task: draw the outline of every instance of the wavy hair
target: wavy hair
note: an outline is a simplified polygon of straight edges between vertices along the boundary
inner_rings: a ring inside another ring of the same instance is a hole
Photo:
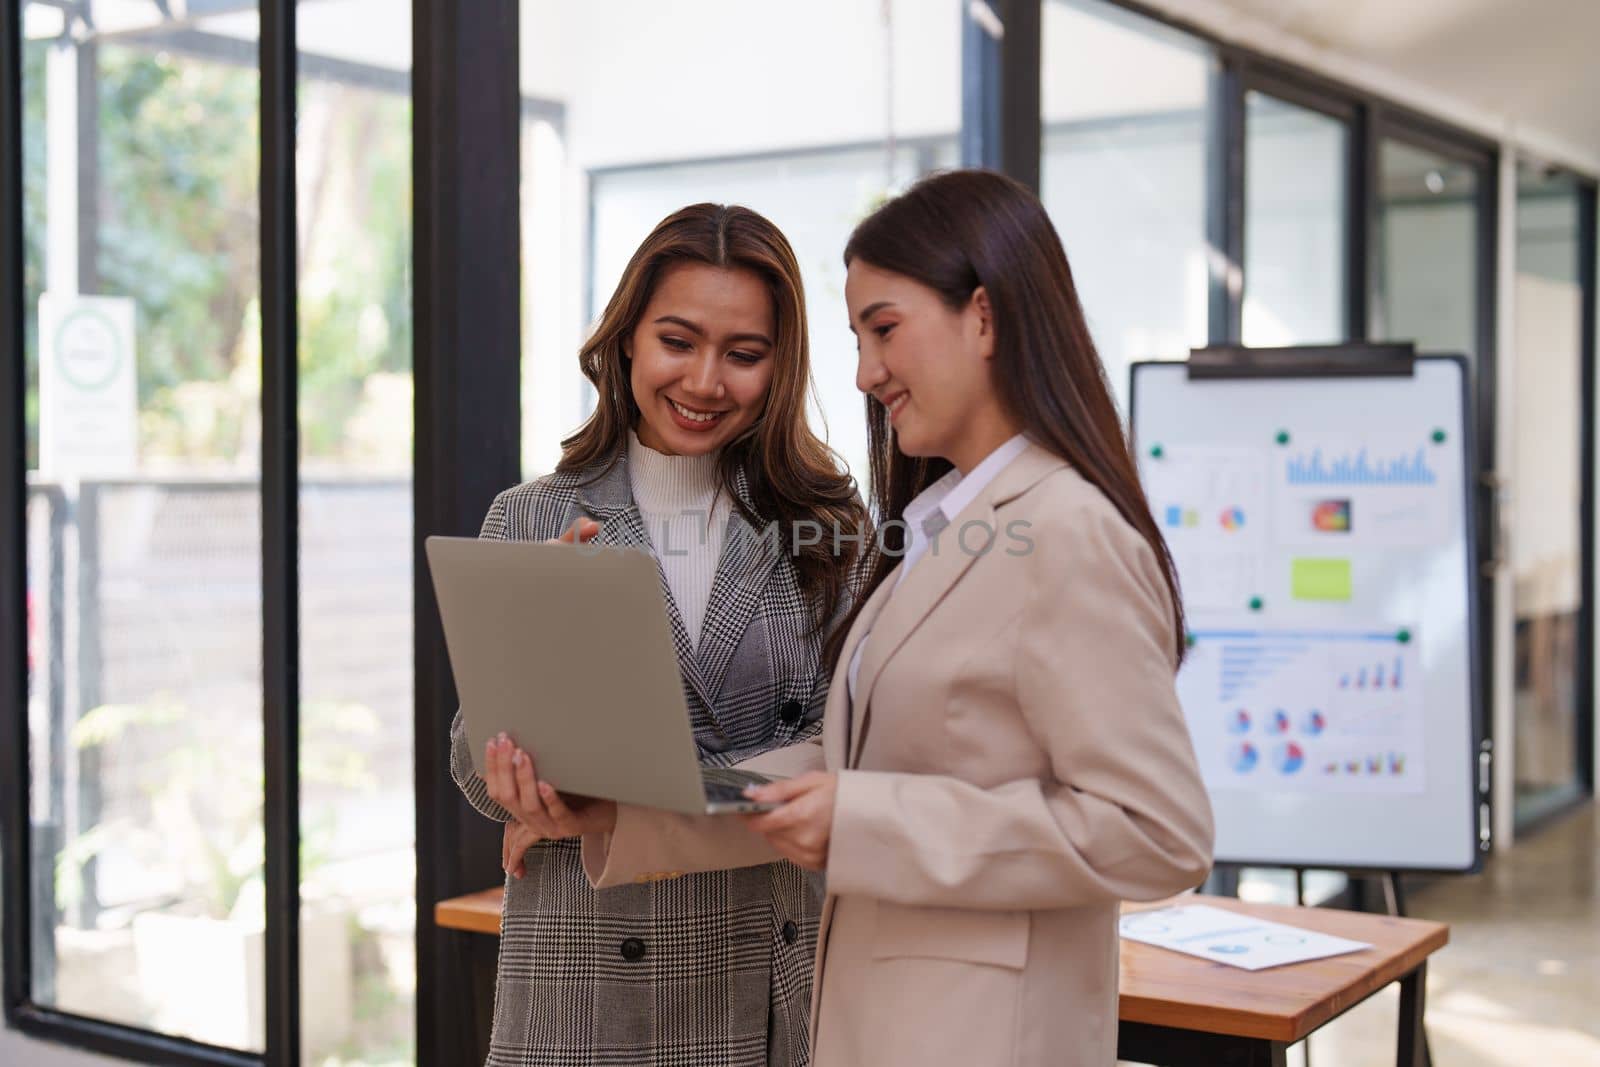
[[[837,455],[811,430],[806,401],[812,385],[804,292],[797,258],[783,233],[762,215],[741,206],[702,203],[685,207],[661,221],[633,254],[599,322],[579,353],[580,367],[599,395],[595,411],[579,430],[564,440],[558,470],[610,469],[626,451],[628,433],[641,416],[631,388],[631,360],[625,350],[665,269],[683,262],[750,271],[762,280],[772,300],[776,327],[773,380],[758,419],[722,449],[718,462],[722,483],[734,505],[758,529],[775,520],[785,531],[807,522],[824,531],[865,532],[871,524],[852,478],[841,470]],[[847,592],[846,577],[861,555],[861,543],[829,537],[808,545],[796,537],[786,537],[803,592],[814,607],[819,631],[840,609]],[[735,490],[737,472],[743,469],[755,509],[748,508]]]

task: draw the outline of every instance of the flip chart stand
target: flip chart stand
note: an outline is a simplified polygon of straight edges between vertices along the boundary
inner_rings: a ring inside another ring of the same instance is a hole
[[[1408,343],[1317,345],[1270,348],[1253,348],[1237,345],[1215,345],[1192,350],[1187,364],[1190,379],[1377,377],[1410,377],[1414,375],[1416,355],[1414,344]]]
[[[1256,348],[1231,345],[1216,345],[1192,351],[1186,368],[1190,380],[1373,377],[1413,377],[1417,357],[1413,343]],[[1349,887],[1349,899],[1355,910],[1373,912],[1365,880],[1375,874],[1383,888],[1383,914],[1406,918],[1407,909],[1400,872],[1317,866],[1345,874]],[[1220,865],[1206,883],[1209,891],[1238,896],[1238,865]],[[1293,867],[1296,904],[1304,907],[1306,867]],[[1422,1063],[1432,1063],[1426,1035],[1418,1026]],[[1480,847],[1486,851],[1489,845],[1486,826],[1480,828]],[[1304,1051],[1306,1067],[1310,1067],[1309,1040]],[[1417,990],[1407,990],[1411,997],[1421,996]]]

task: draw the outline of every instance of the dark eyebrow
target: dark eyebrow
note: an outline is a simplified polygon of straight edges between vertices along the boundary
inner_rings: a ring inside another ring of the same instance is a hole
[[[873,303],[862,310],[857,317],[857,321],[864,323],[871,318],[874,314],[883,309],[892,306],[892,301],[885,300]]]
[[[662,324],[666,323],[675,324],[701,337],[705,336],[705,330],[697,324],[678,316],[672,315],[665,315],[653,320],[655,324]],[[727,341],[734,342],[738,341],[759,343],[773,348],[773,341],[765,335],[758,332],[748,332],[729,335]]]
[[[702,327],[690,321],[675,315],[665,315],[654,320],[654,324],[670,323],[678,325],[699,336],[704,336],[705,332]]]

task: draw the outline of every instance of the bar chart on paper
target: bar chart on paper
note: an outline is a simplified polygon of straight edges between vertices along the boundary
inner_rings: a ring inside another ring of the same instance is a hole
[[[1437,476],[1426,460],[1426,448],[1418,447],[1412,453],[1389,456],[1370,455],[1366,447],[1357,451],[1325,456],[1320,448],[1293,456],[1287,462],[1286,481],[1291,486],[1404,486],[1427,487],[1436,484]]]

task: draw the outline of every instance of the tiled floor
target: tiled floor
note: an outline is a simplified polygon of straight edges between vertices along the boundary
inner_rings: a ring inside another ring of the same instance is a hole
[[[1600,1066],[1600,819],[1593,803],[1491,858],[1481,875],[1444,880],[1410,894],[1411,913],[1451,924],[1451,944],[1430,963],[1427,1022],[1435,1063],[1443,1067],[1584,1067]],[[1311,1042],[1315,1067],[1377,1067],[1394,1063],[1393,1039],[1397,998],[1393,992],[1358,1008],[1329,1026]]]
[[[1411,892],[1407,907],[1414,916],[1450,923],[1452,943],[1430,962],[1426,1020],[1437,1067],[1600,1067],[1600,819],[1592,803],[1492,858],[1481,875],[1444,880]],[[1388,1067],[1394,1063],[1397,994],[1391,989],[1326,1027],[1310,1042],[1313,1067]],[[1290,1065],[1299,1061],[1298,1050],[1290,1050]]]

